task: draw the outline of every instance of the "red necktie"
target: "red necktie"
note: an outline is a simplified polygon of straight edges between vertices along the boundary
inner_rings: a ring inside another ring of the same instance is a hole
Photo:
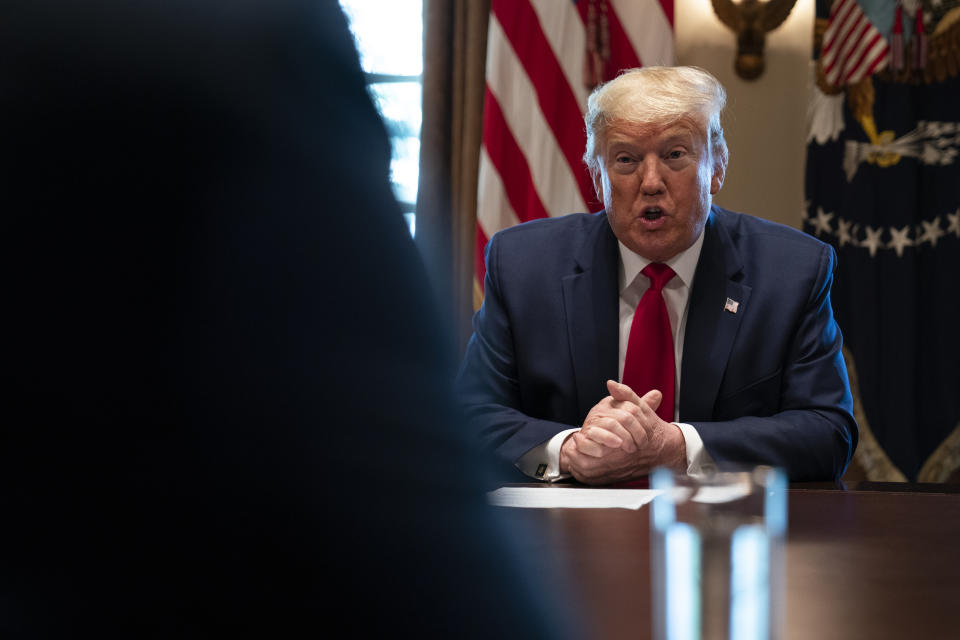
[[[641,397],[652,389],[660,390],[664,394],[656,414],[665,421],[672,422],[674,417],[674,397],[675,375],[674,348],[669,318],[661,290],[675,274],[671,268],[661,263],[651,263],[640,272],[650,280],[650,285],[638,304],[630,330],[622,382],[630,387]]]

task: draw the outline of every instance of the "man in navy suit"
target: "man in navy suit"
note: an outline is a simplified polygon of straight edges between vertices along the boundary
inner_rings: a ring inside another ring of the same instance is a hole
[[[720,120],[726,94],[715,78],[700,69],[648,67],[626,73],[597,89],[590,97],[586,117],[588,140],[584,157],[606,209],[596,215],[578,214],[519,225],[496,234],[488,244],[484,307],[477,313],[457,385],[462,399],[483,440],[504,460],[531,477],[548,480],[570,477],[592,485],[632,481],[663,464],[693,474],[733,463],[761,463],[784,467],[792,480],[839,479],[846,469],[858,438],[838,327],[831,311],[830,292],[836,259],[832,248],[796,230],[711,205],[724,181],[728,155]],[[672,274],[662,290],[675,364],[672,389],[632,388],[622,383],[634,315],[651,282],[641,271],[650,264],[669,266]],[[674,406],[660,407],[666,391]]]

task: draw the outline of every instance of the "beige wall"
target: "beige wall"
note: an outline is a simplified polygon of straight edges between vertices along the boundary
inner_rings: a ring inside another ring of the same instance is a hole
[[[799,0],[787,20],[777,29],[766,35],[766,69],[758,79],[751,81],[741,80],[733,70],[736,43],[734,33],[722,24],[713,12],[710,0],[677,0],[675,18],[677,63],[699,66],[713,73],[726,87],[729,96],[724,125],[730,152],[730,162],[724,187],[714,200],[720,206],[760,216],[799,228],[802,219],[807,93],[809,84],[814,12],[814,0]]]

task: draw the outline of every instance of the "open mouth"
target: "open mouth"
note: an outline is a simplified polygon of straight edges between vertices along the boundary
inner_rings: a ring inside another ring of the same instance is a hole
[[[643,212],[642,216],[645,220],[654,221],[660,219],[664,214],[663,210],[658,207],[650,207]]]

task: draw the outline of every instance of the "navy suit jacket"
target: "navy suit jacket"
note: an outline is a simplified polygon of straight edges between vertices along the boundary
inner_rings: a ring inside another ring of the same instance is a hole
[[[711,210],[690,298],[681,370],[679,419],[695,427],[716,463],[760,463],[782,466],[794,480],[839,479],[848,465],[858,437],[841,345],[842,339],[831,308],[830,291],[837,259],[830,246],[788,227],[714,206]],[[484,304],[474,319],[474,329],[457,382],[465,408],[482,439],[510,463],[562,430],[580,425],[591,408],[607,395],[605,380],[618,378],[618,244],[604,212],[530,222],[496,233],[488,245]],[[736,313],[724,309],[727,298],[739,303]]]

